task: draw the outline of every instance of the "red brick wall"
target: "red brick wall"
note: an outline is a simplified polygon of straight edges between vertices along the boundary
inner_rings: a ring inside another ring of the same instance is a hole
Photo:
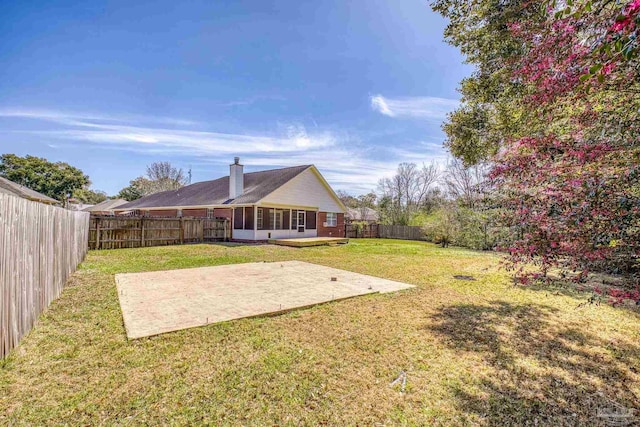
[[[183,212],[183,217],[207,218],[207,210],[206,208],[204,209],[184,209]]]
[[[148,216],[151,217],[177,217],[177,210],[149,210]],[[142,210],[141,213],[143,212]]]
[[[326,227],[323,225],[326,221],[327,213],[325,212],[318,212],[317,223],[318,237],[344,237],[345,233],[345,219],[343,213],[337,213],[337,226],[333,227]]]
[[[214,211],[214,217],[220,218],[223,217],[231,220],[232,216],[232,209],[228,208],[216,208]]]
[[[207,218],[207,208],[202,208],[200,209],[182,209],[182,216],[184,217]],[[149,210],[148,217],[177,217],[177,210]],[[214,217],[222,217],[226,218],[231,219],[232,215],[232,209],[225,208],[221,209],[214,209]],[[144,210],[140,210],[141,214],[145,212]]]

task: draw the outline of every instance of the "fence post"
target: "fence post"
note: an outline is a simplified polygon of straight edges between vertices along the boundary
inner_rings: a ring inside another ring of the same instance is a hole
[[[98,250],[100,249],[100,218],[98,217],[96,217],[96,234],[95,249]]]
[[[145,221],[143,216],[141,219],[141,247],[144,247],[145,245]]]
[[[179,234],[180,244],[182,245],[184,242],[184,218],[182,217],[180,217],[180,227]]]

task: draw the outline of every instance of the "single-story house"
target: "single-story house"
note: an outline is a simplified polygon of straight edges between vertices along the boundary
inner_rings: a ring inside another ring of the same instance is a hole
[[[377,211],[371,208],[367,207],[361,208],[347,208],[346,216],[347,222],[366,222],[370,224],[376,224],[379,220],[379,215]]]
[[[9,194],[33,201],[51,205],[60,205],[59,201],[29,188],[2,177],[0,177],[0,193],[4,193]]]
[[[117,207],[115,212],[153,217],[224,217],[232,221],[232,239],[239,241],[261,241],[280,238],[313,237],[344,237],[345,230],[344,223],[345,206],[314,165],[306,165],[248,173],[244,172],[237,156],[230,166],[230,174],[215,180],[195,183],[178,189],[153,194]]]
[[[83,211],[94,206],[93,204],[85,203],[81,202],[74,198],[69,198],[68,201],[67,206],[66,206],[68,210],[77,211]]]
[[[128,203],[128,201],[123,199],[108,199],[104,201],[95,205],[92,205],[81,210],[96,215],[114,215],[115,212],[114,209],[120,206]]]

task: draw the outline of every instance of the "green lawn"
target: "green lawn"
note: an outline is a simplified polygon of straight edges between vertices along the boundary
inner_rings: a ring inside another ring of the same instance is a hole
[[[91,252],[60,298],[43,315],[38,325],[0,365],[0,424],[137,425],[159,424],[268,425],[569,425],[597,425],[596,409],[612,405],[610,401],[640,410],[640,314],[629,309],[590,305],[577,308],[589,295],[562,290],[549,291],[514,287],[498,266],[498,256],[453,248],[443,249],[427,243],[372,239],[351,241],[348,245],[299,249],[268,246],[197,245]],[[232,263],[300,259],[302,260],[415,284],[419,288],[394,294],[365,296],[271,317],[239,320],[127,342],[114,283],[114,273],[183,268]],[[403,371],[408,374],[404,393],[389,384]],[[454,280],[452,275],[472,275],[476,281]]]

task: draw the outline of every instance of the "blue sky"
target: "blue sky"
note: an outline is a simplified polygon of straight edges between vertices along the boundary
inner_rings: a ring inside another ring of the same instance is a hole
[[[145,165],[155,161],[169,161],[180,168],[192,169],[193,181],[213,179],[228,173],[228,164],[238,155],[248,172],[267,168],[315,163],[334,188],[358,194],[375,188],[379,178],[390,175],[400,161],[443,161],[446,157],[440,125],[447,112],[458,104],[457,82],[471,72],[455,49],[441,41],[445,21],[430,10],[426,0],[206,1],[4,1],[0,18],[0,153],[30,154],[75,165],[89,175],[95,188],[114,194],[136,176],[144,175]]]

